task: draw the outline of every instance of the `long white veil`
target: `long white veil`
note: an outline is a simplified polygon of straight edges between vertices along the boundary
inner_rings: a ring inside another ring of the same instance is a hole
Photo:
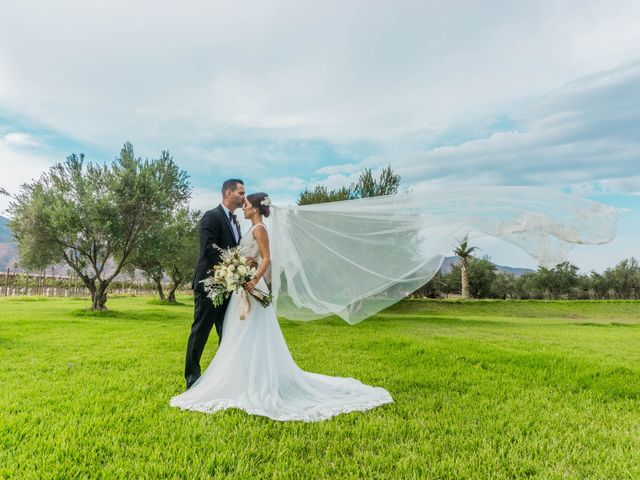
[[[291,319],[310,320],[333,314],[338,315],[349,323],[354,324],[400,300],[430,280],[440,268],[443,261],[463,237],[486,236],[500,238],[518,246],[543,265],[553,265],[564,260],[573,244],[602,244],[613,240],[620,210],[582,198],[536,187],[479,187],[441,191],[418,190],[395,195],[304,206],[273,206],[271,219],[272,291],[278,314]]]

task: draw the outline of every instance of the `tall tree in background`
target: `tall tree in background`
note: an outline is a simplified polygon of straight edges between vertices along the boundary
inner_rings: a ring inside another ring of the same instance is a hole
[[[305,205],[338,201],[349,200],[354,199],[355,197],[351,187],[343,187],[333,190],[328,190],[326,186],[318,185],[313,190],[305,189],[300,195],[297,201],[298,205]]]
[[[64,261],[74,270],[91,294],[93,310],[106,310],[107,289],[115,277],[125,268],[140,245],[146,231],[165,220],[177,206],[187,201],[190,196],[187,172],[181,171],[166,150],[157,160],[143,160],[134,156],[133,145],[126,143],[115,161],[110,165],[85,164],[84,156],[70,155],[65,162],[54,166],[37,181],[23,185],[20,192],[14,196],[9,208],[12,219],[9,226],[18,242],[22,264],[36,270]],[[113,263],[108,270],[106,265]]]
[[[162,257],[165,252],[165,247],[164,230],[167,225],[163,222],[145,231],[141,238],[139,246],[132,256],[127,268],[127,272],[135,278],[136,273],[136,269],[141,271],[148,281],[154,285],[162,302],[166,299],[163,289],[162,281],[164,277],[163,266],[161,262]]]
[[[165,260],[165,272],[172,282],[169,288],[168,301],[175,303],[175,291],[192,280],[199,251],[199,222],[201,215],[201,211],[190,211],[186,208],[178,211],[169,231],[169,237],[174,250],[174,254]]]
[[[469,296],[473,298],[485,298],[491,296],[492,292],[492,287],[496,278],[496,266],[490,261],[488,257],[482,258],[476,258],[472,256],[468,258]]]
[[[497,276],[496,271],[496,265],[491,262],[489,257],[479,258],[468,256],[465,261],[466,263],[466,277],[468,280],[468,294],[464,298],[486,298],[494,295],[494,289]],[[462,288],[462,260],[457,264],[452,264],[450,272],[446,276],[447,283],[453,287],[457,291],[461,292]]]
[[[361,173],[357,182],[347,187],[342,187],[338,189],[329,190],[324,186],[320,185],[311,190],[305,189],[300,195],[297,201],[298,205],[305,205],[355,199],[372,197],[397,193],[400,183],[401,177],[393,173],[391,167],[387,166],[382,171],[377,181],[374,177],[371,169],[366,169]]]
[[[382,171],[378,179],[373,178],[372,169],[365,169],[360,175],[357,183],[352,188],[356,198],[366,198],[393,194],[397,193],[400,184],[401,176],[394,174],[390,166],[386,166]]]
[[[619,262],[615,267],[607,269],[603,274],[610,288],[615,292],[617,298],[635,299],[640,298],[640,264],[636,258],[632,257]]]
[[[579,268],[575,265],[567,261],[555,265],[553,268],[540,267],[534,279],[533,286],[541,291],[544,298],[568,298],[571,290],[577,286],[579,282],[578,272]]]
[[[466,236],[454,250],[454,254],[460,258],[461,282],[461,292],[463,298],[470,298],[469,289],[469,271],[468,260],[472,255],[472,253],[478,248],[468,246],[468,239]]]
[[[131,265],[135,268],[142,270],[145,274],[156,286],[160,300],[176,303],[175,291],[187,282],[191,280],[198,254],[198,226],[200,215],[200,211],[191,211],[187,208],[180,208],[167,217],[166,221],[151,228],[144,234],[140,247],[132,258]],[[171,281],[167,298],[165,296],[162,281],[167,276]]]

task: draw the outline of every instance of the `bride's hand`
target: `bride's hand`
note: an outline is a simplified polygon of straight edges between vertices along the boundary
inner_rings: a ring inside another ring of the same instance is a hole
[[[255,289],[256,286],[258,282],[258,280],[254,278],[245,284],[243,288],[246,290],[244,291],[250,292]]]
[[[253,267],[256,268],[258,267],[258,263],[256,261],[254,257],[247,257],[247,263],[249,267]]]

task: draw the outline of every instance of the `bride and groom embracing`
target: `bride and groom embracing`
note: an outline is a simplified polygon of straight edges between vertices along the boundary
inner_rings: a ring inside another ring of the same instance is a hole
[[[368,409],[394,401],[384,388],[367,386],[352,378],[333,377],[302,371],[292,359],[279,326],[273,304],[264,307],[253,295],[268,291],[264,277],[272,263],[273,276],[271,284],[273,297],[286,293],[291,301],[281,302],[277,310],[285,316],[305,320],[336,314],[352,325],[388,307],[426,283],[438,272],[447,253],[470,234],[507,241],[532,256],[542,265],[552,266],[564,260],[573,244],[606,244],[615,238],[616,223],[621,210],[587,199],[539,187],[469,187],[440,190],[421,187],[405,193],[299,207],[272,207],[265,192],[246,195],[242,180],[232,179],[222,185],[222,204],[204,214],[200,223],[200,253],[193,284],[195,302],[194,319],[187,347],[185,374],[188,390],[171,399],[171,406],[206,412],[235,408],[277,420],[320,421],[342,413]],[[254,277],[223,302],[211,301],[202,282],[213,267],[223,268],[220,249],[237,248],[257,266]],[[218,352],[202,376],[199,362],[210,332],[214,325],[220,341]],[[252,227],[242,235],[233,211],[241,207]],[[270,233],[262,221],[272,213]]]
[[[258,289],[264,292],[269,291],[265,279],[271,259],[268,232],[262,220],[271,214],[271,202],[266,193],[245,194],[245,184],[239,179],[229,179],[222,184],[222,204],[204,214],[200,222],[200,252],[193,281],[194,297],[194,318],[187,346],[185,372],[187,391],[171,399],[170,406],[210,413],[229,408],[238,408],[250,414],[265,416],[275,420],[321,421],[342,413],[367,410],[393,401],[389,393],[383,388],[365,385],[355,379],[335,377],[302,371],[293,360],[279,326],[273,304],[263,307],[250,295],[246,296],[251,304],[247,314],[243,316],[241,292],[235,292],[217,308],[208,296],[201,282],[215,265],[221,262],[220,250],[239,246],[243,255],[253,260],[257,269],[254,277],[243,288],[248,291]],[[214,325],[219,339],[218,351],[206,370],[201,375],[200,360],[210,333]],[[251,226],[243,235],[234,211],[241,207],[245,218],[251,222]]]

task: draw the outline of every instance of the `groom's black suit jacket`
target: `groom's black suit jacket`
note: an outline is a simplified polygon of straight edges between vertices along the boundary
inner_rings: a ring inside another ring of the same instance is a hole
[[[192,288],[204,292],[204,288],[200,281],[209,276],[208,271],[221,261],[220,252],[213,246],[214,244],[223,249],[229,248],[237,246],[233,232],[231,222],[221,204],[217,207],[205,212],[200,221],[199,227],[200,251],[198,259],[196,264],[194,277],[192,283]]]

